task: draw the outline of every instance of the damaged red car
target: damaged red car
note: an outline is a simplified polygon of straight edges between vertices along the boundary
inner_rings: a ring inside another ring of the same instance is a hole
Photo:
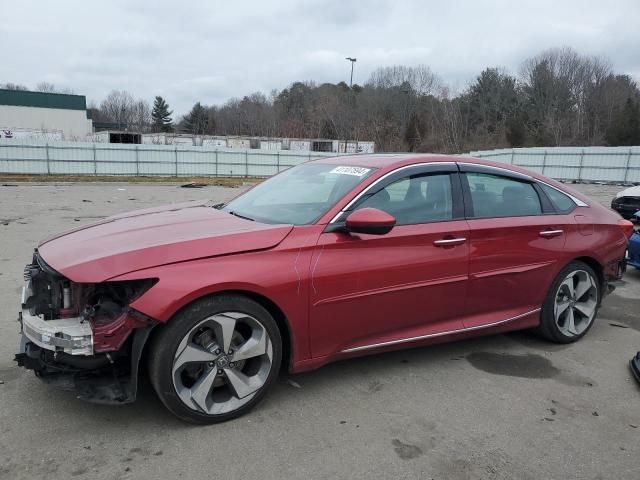
[[[594,323],[601,300],[625,270],[624,253],[633,226],[615,213],[562,184],[526,170],[471,158],[409,154],[405,155],[363,155],[328,158],[299,165],[270,178],[225,205],[201,201],[137,211],[111,217],[42,241],[25,269],[21,312],[22,342],[16,360],[50,385],[73,390],[79,398],[99,403],[124,404],[135,400],[140,375],[146,371],[162,403],[179,418],[196,423],[215,423],[245,413],[263,398],[282,368],[294,373],[311,370],[338,359],[520,329],[532,329],[553,342],[568,343],[583,337]]]

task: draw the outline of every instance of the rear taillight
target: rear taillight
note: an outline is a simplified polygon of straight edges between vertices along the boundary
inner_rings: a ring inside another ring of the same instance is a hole
[[[629,238],[633,235],[634,231],[633,223],[628,220],[624,219],[619,219],[618,221],[618,225],[622,230],[624,234],[627,238]]]

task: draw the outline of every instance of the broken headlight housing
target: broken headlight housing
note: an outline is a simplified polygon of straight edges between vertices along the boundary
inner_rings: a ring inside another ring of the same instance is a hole
[[[20,315],[20,319],[25,336],[34,343],[42,348],[77,355],[91,355],[99,351],[107,351],[119,348],[132,330],[145,324],[143,316],[131,311],[129,304],[139,297],[156,283],[157,279],[105,282],[93,284],[78,284],[70,281],[48,266],[36,252],[33,262],[25,267],[24,276],[25,280]]]

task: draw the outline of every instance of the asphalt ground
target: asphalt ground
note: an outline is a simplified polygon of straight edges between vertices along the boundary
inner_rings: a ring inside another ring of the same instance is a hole
[[[314,372],[293,376],[283,375],[263,403],[246,416],[224,424],[204,427],[185,425],[166,411],[146,382],[137,402],[129,406],[111,407],[83,403],[67,392],[56,391],[40,382],[32,373],[16,367],[12,359],[19,343],[17,317],[23,270],[38,239],[95,219],[132,209],[201,198],[227,200],[243,189],[210,186],[200,189],[185,189],[173,184],[27,184],[0,187],[0,383],[0,479],[76,478],[107,479],[305,478],[538,479],[640,479],[640,389],[629,372],[628,361],[640,348],[640,271],[629,270],[622,286],[605,300],[595,325],[584,339],[572,345],[553,345],[524,332],[484,337],[460,342],[396,352],[335,363]],[[619,186],[583,185],[577,187],[607,206]]]

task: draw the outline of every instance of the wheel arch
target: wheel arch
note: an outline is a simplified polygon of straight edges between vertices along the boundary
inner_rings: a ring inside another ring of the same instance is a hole
[[[206,293],[190,300],[173,313],[172,318],[180,312],[194,303],[204,298],[222,295],[235,295],[247,297],[259,304],[269,312],[276,322],[283,342],[282,363],[290,371],[292,367],[294,342],[293,336],[289,321],[280,306],[271,299],[263,295],[253,291],[241,289],[226,289]],[[159,324],[151,332],[143,348],[143,359],[140,363],[146,362],[146,357],[157,336],[162,329],[163,324]]]
[[[602,293],[605,283],[604,272],[604,268],[602,264],[598,260],[593,257],[589,256],[583,256],[572,259],[572,261],[580,261],[586,264],[592,268],[598,277],[599,285],[601,292],[600,296],[602,299]]]
[[[294,344],[290,324],[283,310],[271,299],[261,294],[252,291],[235,289],[233,290],[227,290],[215,293],[215,295],[222,294],[232,294],[245,296],[257,302],[267,310],[275,320],[281,335],[283,344],[282,359],[282,365],[286,365],[289,372],[292,367],[293,352]]]

